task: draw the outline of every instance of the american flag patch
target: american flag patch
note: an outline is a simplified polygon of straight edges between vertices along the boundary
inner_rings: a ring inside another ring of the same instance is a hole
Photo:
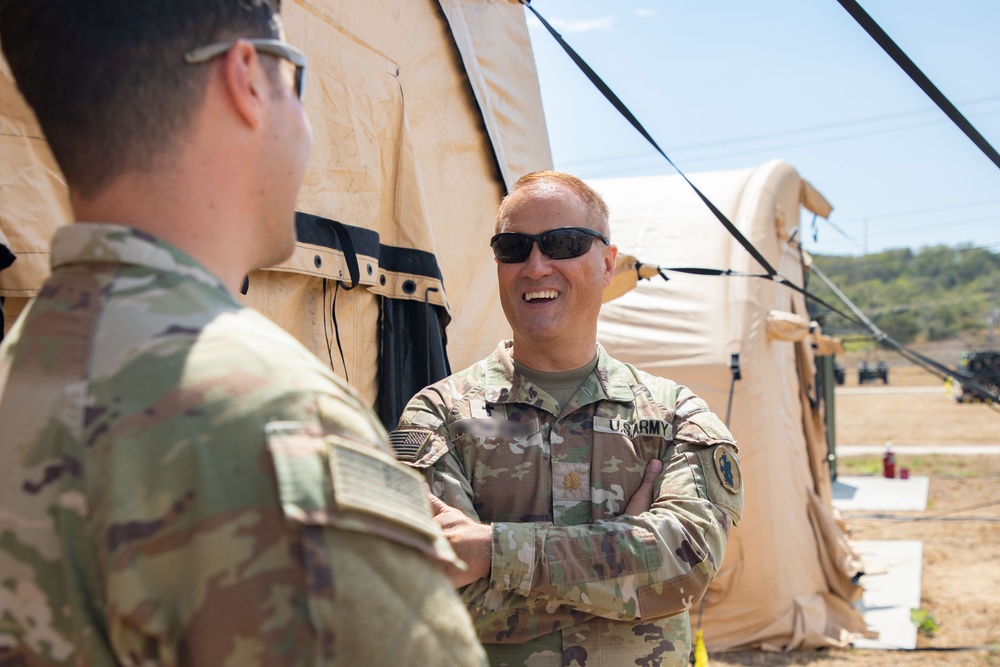
[[[416,461],[424,449],[424,445],[428,442],[432,434],[432,431],[422,430],[401,429],[392,431],[389,435],[389,442],[393,449],[398,460],[404,462],[411,462]]]

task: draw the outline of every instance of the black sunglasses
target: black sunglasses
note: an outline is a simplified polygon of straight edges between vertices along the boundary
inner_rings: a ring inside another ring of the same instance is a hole
[[[295,66],[294,84],[297,97],[301,100],[304,94],[306,57],[302,52],[281,40],[256,38],[245,40],[258,52],[287,60]],[[184,55],[185,62],[189,64],[202,64],[228,52],[236,41],[230,41],[211,44],[194,49]]]
[[[607,246],[610,241],[597,231],[580,227],[568,227],[551,230],[537,235],[512,232],[506,232],[494,235],[489,243],[493,249],[496,260],[501,263],[519,263],[527,260],[531,253],[533,244],[537,242],[541,251],[550,258],[556,260],[580,257],[590,250],[595,239],[599,239]]]

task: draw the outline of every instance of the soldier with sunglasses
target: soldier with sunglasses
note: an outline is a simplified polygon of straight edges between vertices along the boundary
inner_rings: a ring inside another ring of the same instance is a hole
[[[421,476],[394,460],[384,428],[358,396],[294,338],[233,297],[248,271],[283,261],[293,251],[295,206],[312,139],[303,104],[306,58],[284,40],[275,0],[0,0],[0,42],[18,84],[40,123],[66,179],[77,222],[59,229],[52,243],[52,275],[0,348],[0,665],[376,666],[483,665],[486,660],[466,612],[440,567],[459,563],[434,520]]]
[[[501,203],[491,244],[497,264],[501,304],[514,334],[486,359],[420,392],[408,405],[390,438],[399,459],[423,472],[432,489],[435,517],[468,569],[451,571],[493,665],[687,665],[691,646],[689,611],[698,604],[721,564],[729,531],[742,516],[742,483],[734,440],[721,421],[689,389],[612,359],[597,343],[597,323],[603,291],[613,278],[617,249],[610,242],[607,207],[598,193],[577,178],[559,172],[535,172],[521,178]]]

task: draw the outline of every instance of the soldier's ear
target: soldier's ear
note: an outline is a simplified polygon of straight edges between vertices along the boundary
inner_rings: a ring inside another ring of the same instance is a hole
[[[245,40],[241,39],[236,41],[224,57],[224,66],[225,88],[238,115],[251,127],[256,128],[261,123],[264,105],[264,80],[266,73],[253,46]]]
[[[606,287],[610,285],[614,277],[618,249],[616,245],[610,244],[604,248],[604,286]]]

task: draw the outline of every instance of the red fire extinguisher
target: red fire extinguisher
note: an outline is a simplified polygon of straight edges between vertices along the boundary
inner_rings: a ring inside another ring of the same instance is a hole
[[[892,448],[891,442],[887,442],[883,458],[883,476],[886,478],[895,478],[895,457]]]

